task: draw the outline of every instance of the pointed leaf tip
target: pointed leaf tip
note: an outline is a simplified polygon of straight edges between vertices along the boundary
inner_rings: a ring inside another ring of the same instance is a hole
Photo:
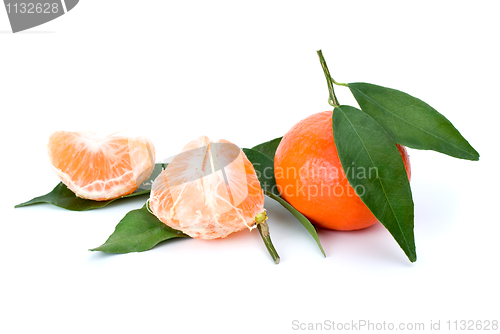
[[[119,222],[114,231],[104,244],[98,247],[91,249],[91,251],[99,251],[109,253],[115,253],[120,254],[132,252],[141,252],[151,249],[159,243],[170,239],[184,237],[190,237],[185,234],[169,227],[163,223],[154,215],[148,211],[146,203],[141,209],[133,210],[127,213],[123,219]]]
[[[366,173],[346,173],[347,179],[358,195],[375,216],[388,230],[412,262],[416,261],[416,254],[414,236],[414,206],[410,186],[404,164],[398,149],[392,138],[377,121],[359,109],[348,106],[335,107],[332,118],[334,139],[340,160],[345,171],[354,166],[358,171],[361,167]],[[377,173],[368,172],[373,170]]]
[[[265,192],[266,195],[279,203],[297,218],[297,219],[309,233],[312,236],[324,257],[326,257],[326,254],[320,242],[319,237],[315,228],[313,224],[303,215],[290,204],[281,197],[269,192]]]
[[[272,160],[274,161],[274,157],[277,149],[281,141],[282,137],[279,137],[274,139],[255,146],[252,149],[257,151],[267,156]]]
[[[479,160],[479,154],[460,133],[447,118],[423,101],[408,94],[397,90],[367,83],[349,83],[348,86],[362,110],[376,120],[394,139],[396,143],[412,148],[428,150],[432,150],[458,158],[476,161]]]
[[[65,184],[61,182],[50,192],[44,195],[36,197],[26,202],[15,205],[15,208],[18,208],[31,205],[45,203],[51,204],[72,211],[85,211],[104,207],[113,202],[126,198],[149,194],[151,185],[154,180],[161,172],[166,164],[159,163],[155,165],[155,167],[149,178],[143,184],[143,185],[132,193],[118,198],[106,201],[97,201],[84,199],[75,195],[75,193],[68,188]]]

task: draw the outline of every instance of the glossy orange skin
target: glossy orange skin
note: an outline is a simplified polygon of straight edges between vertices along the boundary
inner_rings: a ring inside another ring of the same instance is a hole
[[[374,224],[378,221],[355,192],[349,183],[341,165],[334,142],[332,126],[332,111],[326,111],[312,115],[293,126],[284,136],[275,154],[274,166],[277,185],[282,197],[303,214],[314,224],[325,228],[339,230],[355,230],[365,228]],[[411,178],[411,173],[409,157],[404,146],[397,145],[402,157],[409,179]]]

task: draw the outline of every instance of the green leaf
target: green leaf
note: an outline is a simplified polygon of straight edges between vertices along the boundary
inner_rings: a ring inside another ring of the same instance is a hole
[[[243,150],[248,159],[253,165],[262,188],[267,196],[278,202],[294,215],[299,221],[302,224],[315,240],[324,256],[326,256],[321,244],[316,230],[310,221],[292,206],[282,198],[281,198],[277,189],[274,172],[274,163],[269,157],[253,149],[248,149],[244,148]]]
[[[76,211],[82,211],[101,208],[118,199],[141,195],[149,193],[149,190],[145,190],[133,193],[113,200],[103,201],[97,201],[89,200],[78,197],[64,184],[61,181],[51,192],[45,195],[33,198],[32,200],[16,205],[15,208],[36,204],[47,203],[69,210]]]
[[[116,199],[105,201],[96,201],[84,199],[76,196],[66,185],[61,182],[50,192],[45,195],[33,198],[33,199],[15,206],[15,208],[36,204],[47,203],[69,210],[76,211],[84,211],[94,209],[102,208],[110,203],[124,198],[128,198],[141,195],[149,194],[153,180],[161,173],[167,164],[160,163],[155,165],[155,167],[149,178],[134,192]]]
[[[416,254],[414,236],[414,206],[410,186],[404,164],[398,149],[391,137],[377,121],[359,109],[348,106],[335,107],[332,117],[334,140],[343,169],[352,187],[375,216],[389,231],[412,262],[416,261]],[[354,167],[355,173],[349,173]]]
[[[141,209],[133,210],[127,213],[123,219],[119,222],[113,233],[104,244],[96,248],[89,250],[94,251],[100,251],[108,253],[118,253],[120,254],[132,252],[140,252],[148,250],[154,247],[160,242],[174,238],[185,237],[189,237],[181,232],[173,229],[161,222],[156,216],[149,212],[146,203]]]
[[[274,164],[272,160],[267,156],[259,152],[252,149],[242,148],[243,151],[247,157],[254,167],[257,176],[260,182],[262,189],[265,191],[273,193],[279,196],[279,191],[278,193],[274,172]]]
[[[311,235],[313,237],[321,251],[324,256],[326,257],[325,251],[323,249],[321,244],[316,230],[312,223],[303,215],[281,197],[269,192],[265,192],[266,195],[279,203],[295,216],[299,221]]]
[[[468,142],[452,124],[449,120],[433,108],[419,99],[397,90],[366,83],[349,83],[348,86],[362,110],[368,114],[384,127],[397,143],[412,148],[437,151],[454,157],[471,160],[479,160],[479,154]]]
[[[275,153],[281,141],[282,137],[279,137],[267,142],[254,146],[252,149],[264,154],[270,158],[274,161],[274,159]]]

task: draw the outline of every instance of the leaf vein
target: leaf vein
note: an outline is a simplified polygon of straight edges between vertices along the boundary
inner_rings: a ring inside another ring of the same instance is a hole
[[[393,216],[394,216],[398,224],[397,224],[400,231],[408,247],[410,247],[410,245],[402,229],[401,224],[389,199],[387,193],[383,184],[380,178],[381,177],[377,178],[382,189],[387,202],[388,203]],[[358,132],[350,120],[345,113],[341,108],[338,108],[342,113],[347,120],[354,131],[364,148],[374,168],[377,168],[372,158],[372,157],[365,144]]]
[[[398,115],[391,112],[376,101],[371,98],[360,90],[354,87],[349,87],[353,89],[354,89],[364,96],[365,98],[369,100],[375,105],[386,112],[395,117],[416,128],[442,141],[469,155],[472,156],[472,154],[468,151],[452,143],[437,135],[436,135],[429,131],[412,123],[406,119]],[[408,105],[411,106],[415,106],[413,105]]]

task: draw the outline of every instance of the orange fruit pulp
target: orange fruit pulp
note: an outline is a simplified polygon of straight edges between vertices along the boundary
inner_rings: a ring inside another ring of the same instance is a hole
[[[58,131],[51,135],[47,146],[49,159],[63,183],[79,197],[92,200],[103,201],[117,198],[134,192],[152,173],[155,163],[155,152],[153,144],[145,137],[131,138],[112,135],[100,138],[91,133],[85,132],[74,132]]]
[[[274,162],[275,176],[278,189],[282,197],[315,224],[325,228],[339,230],[354,230],[369,227],[378,221],[356,193],[349,183],[340,162],[334,140],[332,126],[332,111],[326,111],[311,115],[293,126],[283,137],[276,151]],[[407,171],[408,179],[412,178],[409,157],[404,146],[397,145]]]
[[[149,201],[149,207],[152,213],[160,219],[165,224],[194,238],[205,239],[223,238],[234,232],[247,228],[252,229],[255,225],[255,217],[264,211],[264,196],[253,166],[242,151],[235,145],[225,140],[211,142],[207,137],[203,136],[186,145],[180,154],[175,157],[153,183]]]

